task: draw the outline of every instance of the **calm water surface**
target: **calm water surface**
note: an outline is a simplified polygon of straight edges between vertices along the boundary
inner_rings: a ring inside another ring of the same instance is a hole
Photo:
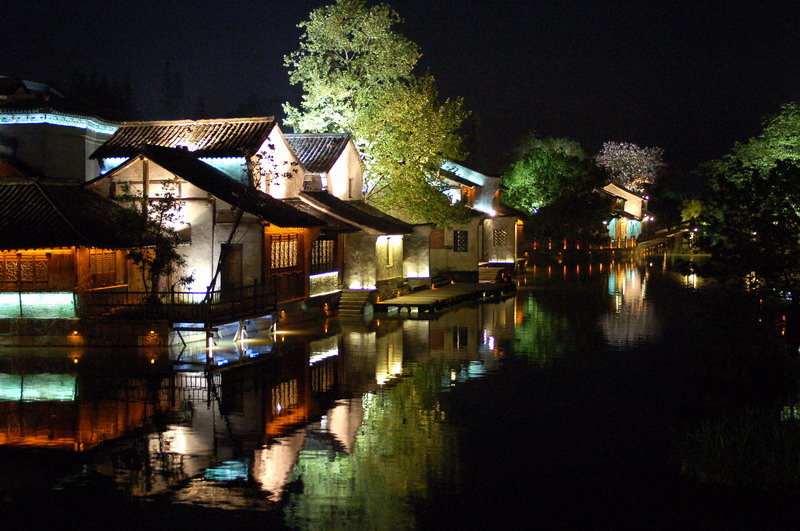
[[[667,259],[587,266],[539,267],[520,277],[518,294],[501,302],[456,308],[431,320],[379,319],[368,323],[328,321],[303,330],[280,330],[274,335],[253,332],[243,342],[219,341],[207,366],[208,350],[190,345],[185,351],[84,349],[0,350],[0,495],[11,522],[21,527],[52,523],[68,527],[100,523],[114,525],[163,525],[212,527],[233,521],[264,526],[322,529],[486,528],[491,526],[588,527],[733,527],[790,521],[797,515],[797,497],[793,491],[779,497],[704,487],[682,476],[675,433],[720,401],[695,378],[691,357],[726,333],[701,300],[697,281],[671,272]]]

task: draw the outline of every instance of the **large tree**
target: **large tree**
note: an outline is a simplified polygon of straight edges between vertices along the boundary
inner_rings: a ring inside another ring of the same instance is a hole
[[[566,238],[588,242],[593,241],[601,232],[602,220],[607,216],[610,206],[605,198],[595,192],[603,183],[602,176],[593,161],[578,142],[564,138],[539,138],[531,136],[524,141],[517,154],[517,159],[503,176],[502,181],[507,190],[503,197],[506,203],[524,212],[538,215],[532,227],[536,237]]]
[[[660,173],[665,167],[663,160],[663,149],[656,147],[641,147],[635,144],[620,142],[605,142],[600,152],[595,158],[598,165],[609,172],[614,181],[626,188],[635,192],[643,192],[647,186],[654,184]]]
[[[518,152],[517,159],[503,176],[502,182],[507,189],[504,199],[508,204],[522,211],[533,214],[543,207],[553,203],[561,197],[579,195],[591,191],[598,184],[591,160],[578,142],[564,138],[549,138],[541,139],[531,135],[523,143]]]
[[[368,6],[364,0],[338,0],[334,3],[312,11],[308,20],[299,25],[303,30],[299,49],[285,58],[292,83],[301,86],[303,94],[299,109],[285,103],[286,122],[298,132],[350,132],[360,150],[365,164],[366,198],[416,221],[431,221],[446,224],[463,219],[463,209],[452,207],[438,196],[441,188],[437,170],[444,161],[463,159],[459,129],[466,116],[460,100],[440,100],[433,77],[413,72],[420,55],[418,46],[393,29],[401,21],[396,12],[386,4]]]
[[[745,142],[736,144],[729,154],[701,166],[701,171],[709,180],[709,193],[705,205],[704,217],[705,225],[703,243],[714,255],[717,274],[739,280],[749,279],[764,285],[790,290],[797,287],[800,273],[800,107],[794,103],[783,105],[779,114],[765,118],[763,132]]]

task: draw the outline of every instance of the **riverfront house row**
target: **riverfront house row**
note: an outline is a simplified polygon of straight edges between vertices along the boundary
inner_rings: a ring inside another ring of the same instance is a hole
[[[522,216],[499,205],[499,180],[466,170],[449,170],[454,193],[474,210],[469,223],[451,228],[410,224],[379,211],[362,199],[363,177],[361,158],[352,140],[345,134],[285,134],[274,119],[265,117],[230,119],[111,123],[70,110],[62,98],[40,86],[20,81],[16,87],[6,82],[6,94],[0,93],[0,153],[5,169],[1,176],[0,209],[16,214],[0,218],[0,229],[15,232],[19,237],[0,241],[0,289],[7,293],[136,292],[143,290],[141,276],[125,258],[126,250],[143,245],[142,239],[121,238],[123,231],[113,230],[120,210],[113,204],[121,195],[139,194],[156,203],[169,193],[180,201],[180,212],[170,223],[182,238],[178,250],[186,262],[183,270],[164,280],[158,292],[186,291],[201,299],[211,292],[234,295],[245,286],[270,286],[281,309],[292,314],[304,313],[311,306],[331,308],[342,289],[366,291],[384,299],[438,276],[477,281],[481,264],[513,264],[517,258]],[[50,206],[51,217],[21,215],[29,201],[8,187],[24,182],[37,191],[40,203]],[[81,235],[71,240],[35,239],[34,234],[67,229]],[[71,220],[69,211],[85,203],[102,203],[106,209],[86,209],[84,218]],[[176,282],[179,275],[193,275],[190,285],[179,287]],[[55,177],[62,190],[56,194],[47,188]],[[69,268],[63,265],[65,254],[73,257]],[[52,196],[60,195],[68,205],[59,204]]]

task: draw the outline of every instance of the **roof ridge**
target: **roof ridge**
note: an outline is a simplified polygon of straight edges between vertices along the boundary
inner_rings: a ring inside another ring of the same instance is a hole
[[[89,240],[82,232],[77,229],[61,211],[58,207],[51,199],[39,183],[39,179],[38,178],[33,181],[33,184],[36,188],[50,205],[52,206],[55,211],[64,221],[84,242],[88,242]]]
[[[130,121],[122,122],[120,127],[149,126],[159,126],[163,125],[167,126],[190,125],[206,125],[230,123],[242,123],[251,122],[255,123],[262,122],[272,122],[276,121],[274,116],[264,116],[260,117],[219,118],[209,119],[192,120],[190,119],[172,120]]]

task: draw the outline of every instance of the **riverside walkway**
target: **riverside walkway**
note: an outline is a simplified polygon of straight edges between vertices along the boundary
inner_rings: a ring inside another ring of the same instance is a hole
[[[388,313],[392,312],[405,313],[429,313],[443,310],[448,307],[462,302],[483,300],[499,298],[514,292],[517,287],[512,283],[490,283],[455,283],[436,288],[428,289],[374,303],[373,313]]]

